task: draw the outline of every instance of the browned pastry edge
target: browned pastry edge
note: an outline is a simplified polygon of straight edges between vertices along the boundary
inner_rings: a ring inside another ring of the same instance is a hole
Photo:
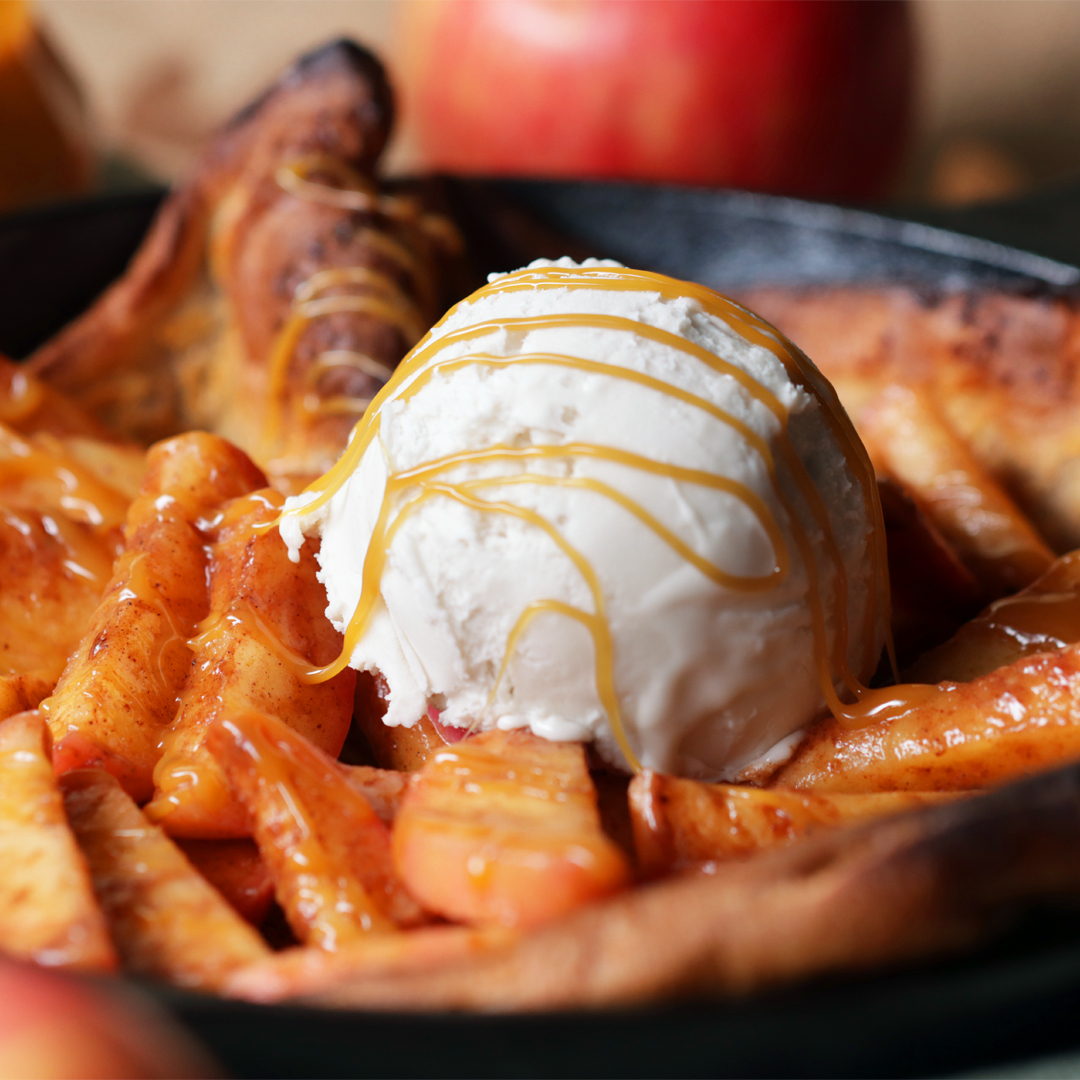
[[[966,947],[1002,925],[1004,916],[1022,900],[1080,890],[1080,769],[1069,768],[971,800],[820,835],[782,850],[718,868],[714,877],[681,879],[639,888],[583,910],[512,945],[431,969],[339,978],[334,985],[295,987],[305,1000],[325,1006],[423,1010],[438,1009],[501,1011],[620,1006],[673,997],[741,994],[813,975],[861,971]]]
[[[953,431],[1031,518],[1047,540],[1060,552],[1080,546],[1080,429],[1074,420],[1080,407],[1080,298],[1072,294],[1032,296],[987,289],[929,295],[916,289],[898,286],[761,287],[741,293],[739,300],[779,328],[809,356],[834,386],[858,429],[861,414],[883,388],[894,382],[926,390]]]
[[[297,283],[324,266],[369,262],[379,256],[355,257],[365,223],[394,232],[395,226],[381,217],[298,200],[292,206],[274,177],[281,164],[322,153],[369,177],[388,136],[392,115],[391,92],[379,61],[351,41],[337,41],[302,58],[259,100],[244,110],[214,140],[190,180],[167,199],[124,275],[88,310],[30,357],[29,369],[55,387],[77,394],[107,426],[148,442],[191,427],[209,428],[255,451],[252,441],[200,409],[195,390],[176,369],[174,348],[160,339],[163,324],[186,302],[195,301],[199,319],[219,322],[210,335],[224,333],[220,319],[231,320],[253,361],[265,367],[271,345],[288,317]],[[407,348],[388,327],[369,316],[334,315],[305,330],[308,352],[329,348],[358,348],[391,365]],[[354,418],[330,417],[314,440],[326,443],[330,460],[336,457]],[[203,273],[209,258],[232,307],[221,312]],[[259,427],[258,419],[246,421],[247,430]],[[225,396],[249,398],[245,389]],[[200,289],[208,296],[199,309]],[[430,322],[438,311],[423,312]],[[261,401],[246,407],[258,412]],[[222,406],[237,409],[235,399]]]
[[[319,82],[342,77],[368,91],[361,95],[364,130],[375,134],[371,141],[355,147],[353,163],[358,169],[371,169],[385,145],[392,119],[392,103],[385,73],[374,56],[350,41],[340,39],[301,58],[270,89],[236,115],[216,138],[191,179],[168,196],[127,270],[88,311],[45,344],[28,361],[28,369],[61,389],[79,389],[90,379],[129,358],[123,355],[137,345],[137,331],[154,313],[173,304],[192,279],[203,254],[209,213],[216,198],[246,169],[266,168],[266,159],[279,157],[290,142],[296,155],[321,148],[328,138],[327,128],[347,117],[331,117]],[[309,94],[297,94],[298,84],[306,81],[311,87]]]

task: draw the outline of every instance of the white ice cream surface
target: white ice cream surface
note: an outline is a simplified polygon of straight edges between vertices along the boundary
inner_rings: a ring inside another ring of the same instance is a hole
[[[592,566],[601,586],[615,652],[614,675],[623,723],[643,766],[704,778],[729,777],[806,722],[821,707],[804,568],[761,456],[728,424],[687,403],[610,375],[539,364],[473,365],[435,375],[408,401],[391,401],[382,412],[380,432],[354,475],[319,514],[283,523],[282,534],[295,552],[304,533],[322,535],[320,562],[334,626],[344,630],[360,598],[363,564],[389,475],[452,454],[486,448],[591,443],[738,480],[765,501],[782,529],[792,562],[788,578],[771,590],[748,594],[716,585],[616,501],[581,487],[530,482],[476,489],[481,498],[536,512]],[[410,726],[434,703],[448,725],[530,729],[550,739],[594,740],[607,760],[622,761],[596,688],[595,650],[587,627],[562,613],[540,612],[521,637],[493,700],[488,701],[513,627],[530,603],[556,599],[591,614],[595,605],[584,575],[542,527],[509,513],[479,510],[436,495],[409,512],[390,545],[374,619],[351,657],[354,668],[381,672],[389,687],[388,724]],[[795,386],[774,354],[748,342],[690,298],[666,301],[654,292],[548,289],[485,295],[454,310],[434,338],[480,322],[568,313],[616,315],[670,331],[749,373],[791,411],[791,435],[825,502],[849,574],[849,624],[859,628],[873,588],[868,524],[861,492],[812,395]],[[441,475],[447,481],[525,475],[600,480],[633,500],[705,559],[736,575],[766,575],[777,559],[760,523],[735,496],[592,457],[472,463]],[[439,361],[483,352],[501,357],[540,352],[578,357],[649,375],[715,404],[773,444],[780,426],[774,415],[734,380],[681,351],[620,330],[552,327],[524,333],[502,328],[436,352]],[[804,508],[801,517],[819,555],[823,597],[831,596],[832,574],[820,535]],[[778,464],[785,493],[799,505],[796,486]]]

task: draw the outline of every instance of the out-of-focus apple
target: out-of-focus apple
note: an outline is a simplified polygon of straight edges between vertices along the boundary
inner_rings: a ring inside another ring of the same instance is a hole
[[[127,1078],[206,1077],[221,1075],[219,1067],[150,1001],[118,984],[84,981],[0,958],[0,1080],[58,1080],[72,1077],[123,1080]]]
[[[405,103],[428,167],[472,173],[648,179],[729,186],[831,199],[864,199],[882,195],[894,178],[902,156],[911,105],[914,47],[909,9],[903,0],[414,0],[400,6],[399,49]]]
[[[27,0],[0,0],[0,209],[79,193],[89,187],[94,171],[80,93],[60,58],[33,19],[33,10]]]

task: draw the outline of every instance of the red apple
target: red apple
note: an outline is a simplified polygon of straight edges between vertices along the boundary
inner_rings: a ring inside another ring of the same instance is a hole
[[[400,6],[400,57],[404,99],[428,166],[455,172],[659,180],[738,187],[831,199],[863,199],[881,195],[896,177],[910,114],[914,49],[910,13],[903,0],[416,0]]]
[[[62,1077],[107,1078],[204,1077],[221,1075],[217,1066],[154,1004],[118,984],[92,983],[0,958],[0,1077]]]

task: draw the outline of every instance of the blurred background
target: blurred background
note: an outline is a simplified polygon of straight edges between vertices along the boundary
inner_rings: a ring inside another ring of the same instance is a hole
[[[16,158],[0,152],[0,197],[10,205],[94,185],[114,188],[181,177],[211,131],[264,87],[297,53],[334,35],[351,34],[381,54],[399,87],[408,83],[399,129],[386,163],[389,172],[418,170],[428,163],[477,171],[532,171],[527,156],[467,160],[467,152],[491,137],[461,138],[439,111],[453,101],[453,72],[446,57],[463,38],[415,0],[39,0],[0,0],[0,40],[28,55],[51,118],[26,106],[15,117],[0,104],[0,137],[10,138],[19,126],[38,132],[53,123],[67,150],[40,149],[42,174],[21,184],[4,176]],[[863,4],[827,4],[826,30],[802,24],[785,37],[775,27],[791,15],[773,15],[772,29],[742,26],[742,55],[753,55],[756,42],[785,40],[788,50],[816,52],[848,33],[863,66],[839,101],[862,100],[864,117],[843,122],[888,128],[897,161],[880,166],[885,175],[852,185],[825,175],[813,183],[779,170],[689,165],[673,179],[739,184],[826,198],[900,205],[955,206],[1007,197],[1080,176],[1080,0],[912,0],[911,4],[875,5],[903,9],[877,27],[845,29],[841,8],[858,9]],[[598,56],[597,40],[615,40],[618,25],[578,26],[569,15],[583,5],[572,0],[543,0],[516,6],[504,0],[488,0],[483,6],[513,23],[515,63],[555,43],[563,52],[575,34],[591,43],[584,56]],[[628,160],[577,166],[571,154],[563,171],[654,174],[657,168]],[[738,87],[716,90],[729,115],[740,110]],[[742,73],[743,98],[762,99],[756,73]],[[18,23],[28,12],[42,32],[29,47]],[[754,70],[797,63],[790,53],[760,60]],[[560,106],[567,123],[588,127],[570,99]],[[667,9],[746,7],[670,0]],[[0,97],[13,86],[11,63],[0,70]],[[818,75],[803,65],[803,85],[812,98]],[[895,93],[866,97],[860,79]],[[743,118],[744,124],[776,122],[771,117]],[[794,106],[780,94],[775,110]],[[448,134],[441,147],[432,126]],[[511,76],[493,72],[496,87]],[[656,76],[667,87],[679,76]],[[830,59],[831,69],[855,61]],[[418,65],[433,73],[425,84]],[[695,93],[709,97],[707,81]],[[610,9],[627,5],[601,0]],[[491,122],[506,129],[505,116]]]

